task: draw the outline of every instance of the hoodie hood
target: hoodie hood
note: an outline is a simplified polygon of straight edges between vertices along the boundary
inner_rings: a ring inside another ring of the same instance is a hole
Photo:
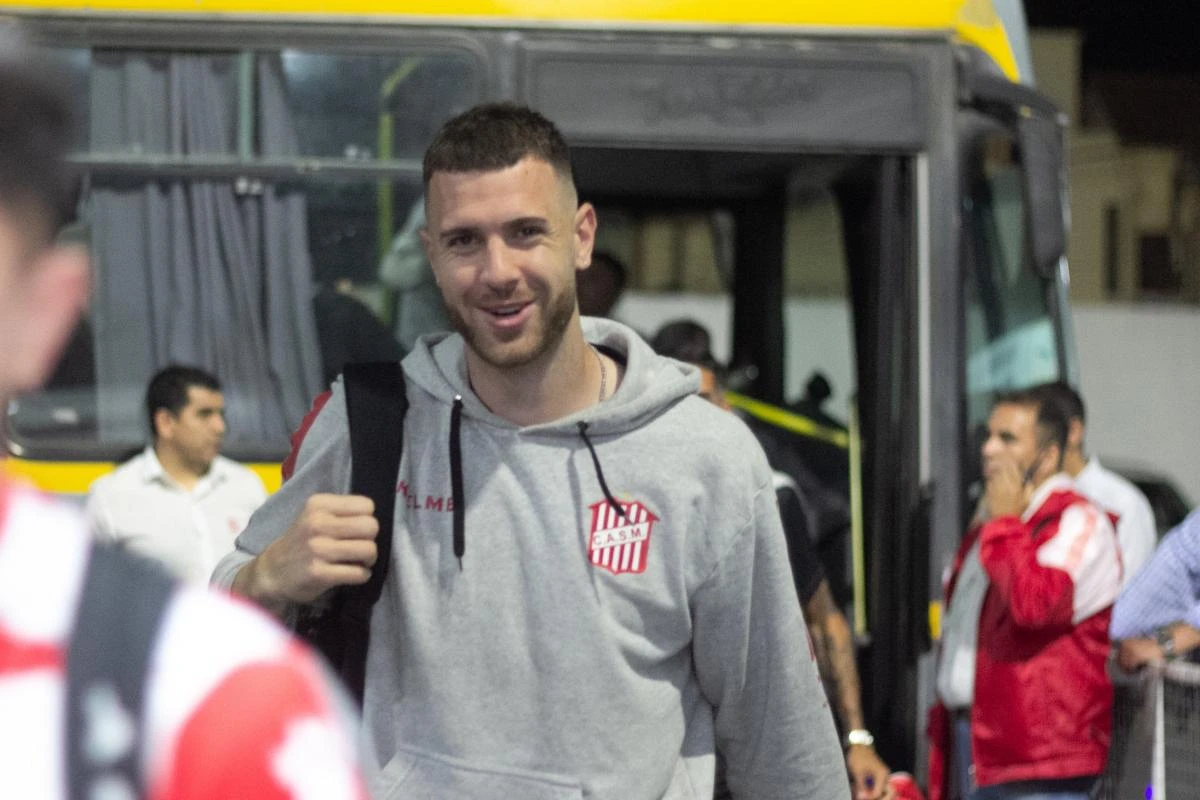
[[[486,424],[533,433],[559,434],[574,437],[579,435],[578,422],[586,422],[589,436],[604,436],[623,433],[637,428],[675,402],[699,391],[699,371],[694,367],[657,355],[637,333],[623,324],[607,319],[582,317],[585,340],[624,361],[624,374],[616,392],[604,401],[553,421],[523,428],[489,411],[471,389],[468,382],[463,337],[454,333],[438,333],[422,337],[404,362],[406,375],[410,381],[447,406],[452,405],[456,396],[461,396],[463,416]]]

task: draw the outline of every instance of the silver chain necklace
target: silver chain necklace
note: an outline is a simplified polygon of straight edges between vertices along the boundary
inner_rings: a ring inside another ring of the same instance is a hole
[[[600,370],[601,379],[598,402],[603,402],[606,396],[607,376],[607,369],[602,356],[596,347],[589,345],[595,354]]]

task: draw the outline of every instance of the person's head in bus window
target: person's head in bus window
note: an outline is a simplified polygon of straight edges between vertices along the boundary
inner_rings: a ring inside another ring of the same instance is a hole
[[[224,399],[218,379],[205,371],[192,366],[172,365],[158,372],[149,383],[146,395],[146,408],[155,455],[168,473],[186,479],[198,478],[205,475],[218,455],[226,432]]]
[[[46,379],[86,303],[88,291],[88,265],[85,251],[77,247],[55,246],[54,235],[68,213],[72,195],[71,179],[62,159],[70,138],[70,112],[64,95],[47,70],[16,42],[10,30],[0,28],[0,344],[0,403],[13,394],[35,388]]]
[[[427,220],[422,236],[451,324],[466,339],[468,369],[473,381],[492,370],[541,369],[558,359],[568,326],[577,326],[576,273],[591,264],[597,214],[589,203],[578,203],[566,142],[552,123],[531,109],[509,104],[476,106],[445,125],[427,151],[424,161]],[[583,348],[582,336],[571,338],[567,347]]]

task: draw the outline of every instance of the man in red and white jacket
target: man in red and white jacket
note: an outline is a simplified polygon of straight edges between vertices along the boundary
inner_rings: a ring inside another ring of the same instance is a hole
[[[344,798],[362,800],[367,797],[357,764],[351,722],[312,655],[261,612],[206,590],[173,588],[168,579],[118,553],[95,550],[80,513],[0,478],[0,797],[54,800],[70,796],[165,800]],[[9,28],[0,24],[0,409],[16,393],[34,389],[44,380],[86,302],[89,278],[86,252],[53,244],[53,235],[71,194],[62,155],[71,137],[64,94],[48,80],[46,68],[23,49]],[[128,661],[132,668],[90,672],[97,664],[124,663],[128,615],[149,609],[156,624],[145,636],[132,637],[144,659]],[[109,581],[116,591],[95,595],[86,592],[102,564],[117,565],[107,576],[137,575],[142,581]],[[87,625],[99,609],[116,609],[116,625]],[[111,602],[80,603],[80,596],[111,596]],[[81,670],[98,680],[75,682]]]
[[[976,524],[963,540],[948,584],[946,617],[937,685],[940,702],[930,716],[930,800],[970,797],[974,800],[1012,799],[1032,797],[1085,798],[1104,768],[1111,735],[1112,688],[1105,667],[1110,645],[1107,628],[1121,580],[1121,561],[1112,519],[1072,489],[1071,478],[1060,472],[1068,422],[1041,387],[1001,397],[993,408],[982,453],[985,490]]]
[[[263,613],[202,588],[181,588],[171,597],[151,654],[143,719],[144,741],[139,754],[145,797],[158,800],[366,798],[344,709],[335,707],[330,687],[313,656]],[[0,480],[0,709],[0,797],[67,798],[66,665],[83,578],[91,550],[90,537],[77,513],[34,492]],[[133,740],[118,734],[116,746]],[[97,733],[113,726],[97,725]]]

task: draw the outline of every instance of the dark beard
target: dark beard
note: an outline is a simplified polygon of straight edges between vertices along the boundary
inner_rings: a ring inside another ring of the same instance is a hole
[[[445,311],[453,329],[463,336],[467,346],[484,362],[495,368],[506,368],[519,367],[533,363],[558,346],[575,310],[575,293],[572,285],[553,300],[547,311],[542,339],[529,351],[506,354],[489,352],[487,341],[468,326],[463,316],[444,302]]]

